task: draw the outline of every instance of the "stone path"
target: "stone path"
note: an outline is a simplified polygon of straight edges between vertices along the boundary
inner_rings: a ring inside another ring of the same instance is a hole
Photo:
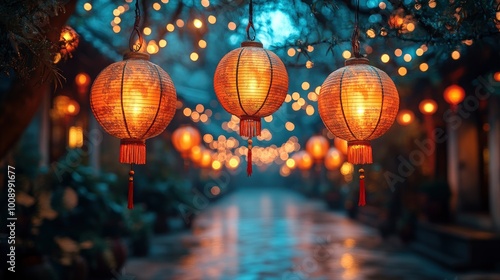
[[[321,203],[308,200],[295,193],[280,189],[242,189],[211,205],[197,218],[192,230],[155,238],[153,250],[148,258],[130,258],[124,269],[124,275],[128,275],[127,280],[188,280],[237,279],[241,280],[268,279],[293,280],[314,279],[354,280],[363,279],[397,280],[401,279],[416,280],[477,280],[500,279],[500,274],[482,274],[474,273],[460,274],[449,271],[411,251],[396,242],[383,242],[375,230],[345,218],[342,213],[334,213],[325,209]]]

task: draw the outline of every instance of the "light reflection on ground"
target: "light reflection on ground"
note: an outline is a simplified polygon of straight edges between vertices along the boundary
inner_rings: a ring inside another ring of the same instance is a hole
[[[396,242],[382,242],[376,230],[347,219],[340,214],[333,213],[324,209],[321,203],[307,200],[296,194],[283,190],[269,190],[261,188],[240,190],[210,207],[197,218],[193,230],[155,238],[154,248],[149,258],[137,258],[129,260],[125,268],[128,275],[136,276],[136,280],[193,279],[272,279],[289,280],[312,279],[343,279],[347,280],[366,279],[381,279],[385,280],[406,279],[466,280],[481,279],[500,279],[499,275],[485,276],[457,274],[449,271],[407,250]]]

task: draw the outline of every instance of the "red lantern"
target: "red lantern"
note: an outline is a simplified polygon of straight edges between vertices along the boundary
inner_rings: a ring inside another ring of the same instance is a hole
[[[148,54],[139,52],[143,42],[142,36],[139,30],[140,16],[139,1],[136,0],[134,29],[129,41],[129,47],[131,52],[124,55],[124,60],[110,65],[99,74],[92,85],[90,95],[90,102],[91,108],[97,120],[108,133],[120,139],[120,162],[130,164],[128,198],[128,209],[133,208],[133,173],[132,164],[146,164],[146,139],[156,136],[163,132],[175,114],[177,100],[175,87],[169,75],[159,66],[150,62]],[[133,45],[134,32],[139,38],[137,47]]]
[[[343,162],[343,157],[342,153],[338,150],[333,147],[328,150],[324,160],[325,166],[328,170],[334,170],[340,167]]]
[[[251,163],[251,159],[252,137],[260,136],[261,132],[261,118],[272,114],[281,106],[286,96],[288,88],[288,76],[284,65],[280,59],[272,52],[264,49],[261,43],[257,42],[243,42],[241,47],[225,55],[219,63],[216,69],[214,79],[214,87],[218,100],[226,111],[240,118],[240,135],[249,138],[248,161],[247,175],[252,174]]]
[[[249,22],[247,28],[247,41],[242,43],[241,47],[230,52],[221,59],[214,74],[214,89],[217,97],[223,108],[230,113],[240,118],[240,135],[249,138],[248,145],[248,152],[247,173],[249,177],[252,172],[251,154],[252,142],[251,138],[261,134],[261,118],[270,115],[279,109],[286,97],[288,89],[288,74],[282,61],[272,52],[263,48],[262,43],[254,41],[255,36],[250,37],[250,30],[254,31],[253,20],[253,5],[251,0],[249,4]]]
[[[146,164],[146,149],[145,140],[158,135],[164,130],[174,116],[176,100],[176,92],[172,81],[167,73],[159,66],[150,62],[148,54],[131,52],[125,55],[123,61],[113,63],[102,71],[95,80],[92,86],[90,94],[90,102],[92,110],[97,120],[108,133],[120,139],[120,162],[132,164]],[[131,170],[129,180],[129,208],[133,208],[133,170]]]
[[[199,131],[195,128],[191,126],[181,126],[174,131],[172,135],[172,142],[176,150],[180,152],[181,156],[186,160],[190,155],[192,149],[197,146],[201,144],[201,137]]]
[[[292,158],[295,162],[296,167],[301,170],[303,171],[307,171],[308,170],[312,167],[313,163],[313,160],[311,156],[305,151],[300,151],[298,152],[292,156]]]
[[[459,104],[464,100],[465,96],[465,90],[461,87],[457,85],[454,84],[446,88],[444,92],[444,97],[445,101],[451,105],[451,108],[454,112],[457,108],[458,104]]]
[[[306,150],[311,156],[316,163],[320,162],[324,159],[327,152],[329,148],[329,144],[327,138],[323,136],[319,135],[318,135],[310,137],[306,143]]]
[[[354,29],[351,41],[354,57],[345,61],[345,66],[331,73],[326,79],[321,87],[318,103],[319,114],[327,128],[336,136],[348,141],[348,151],[347,156],[348,162],[355,164],[367,164],[372,163],[372,150],[370,141],[383,135],[393,124],[399,108],[399,96],[395,84],[385,72],[375,67],[369,65],[369,60],[361,56],[360,51],[358,15],[359,5],[359,0],[357,6]],[[365,206],[364,169],[359,169],[360,177],[360,195],[358,205]]]

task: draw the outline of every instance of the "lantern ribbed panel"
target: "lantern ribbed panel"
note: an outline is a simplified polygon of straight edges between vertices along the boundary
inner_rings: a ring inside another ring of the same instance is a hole
[[[146,60],[141,58],[133,57],[112,64],[101,72],[92,85],[90,96],[92,110],[97,120],[108,133],[120,139],[139,139],[144,140],[156,136],[163,131],[174,116],[176,103],[176,92],[172,81],[168,74],[159,66]]]
[[[244,116],[259,117],[264,117],[272,114],[281,106],[286,96],[288,89],[288,77],[286,69],[281,60],[272,52],[256,46],[245,46],[244,42],[241,47],[230,52],[223,57],[217,66],[214,77],[214,89],[218,99],[221,104],[226,111],[241,118]]]
[[[353,64],[341,68],[331,73],[322,85],[318,101],[318,106],[320,115],[325,125],[334,135],[347,141],[360,140],[371,140],[379,137],[387,131],[393,123],[399,108],[399,96],[394,83],[386,73],[375,67],[365,64]]]

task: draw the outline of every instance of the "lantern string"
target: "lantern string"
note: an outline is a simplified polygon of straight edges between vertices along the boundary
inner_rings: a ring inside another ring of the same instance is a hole
[[[357,0],[357,4],[355,14],[355,25],[351,40],[352,48],[354,56],[354,57],[359,58],[361,57],[360,52],[360,45],[359,38],[360,34],[359,27],[359,0]]]
[[[134,178],[133,177],[135,172],[133,171],[133,167],[132,163],[130,168],[131,168],[129,172],[129,180],[128,197],[128,209],[133,209],[133,197],[134,187],[133,182]]]
[[[248,145],[247,162],[247,176],[251,176],[252,174],[252,144],[253,142],[251,138],[248,141]]]
[[[247,39],[251,41],[254,41],[256,36],[255,34],[255,30],[253,22],[253,2],[254,1],[250,0],[249,5],[249,19],[248,24],[246,28]],[[253,34],[253,36],[250,35],[250,29],[252,30]]]
[[[142,47],[143,43],[143,38],[141,33],[139,29],[140,25],[141,17],[140,12],[139,1],[141,0],[137,0],[135,6],[135,20],[133,30],[129,39],[129,47],[130,51],[134,52],[138,52]],[[137,45],[134,41],[136,35],[137,35],[139,41]]]
[[[359,182],[360,186],[359,193],[359,199],[358,206],[365,206],[366,204],[366,194],[365,185],[364,178],[365,180],[364,170],[365,169],[361,168],[359,170]]]

